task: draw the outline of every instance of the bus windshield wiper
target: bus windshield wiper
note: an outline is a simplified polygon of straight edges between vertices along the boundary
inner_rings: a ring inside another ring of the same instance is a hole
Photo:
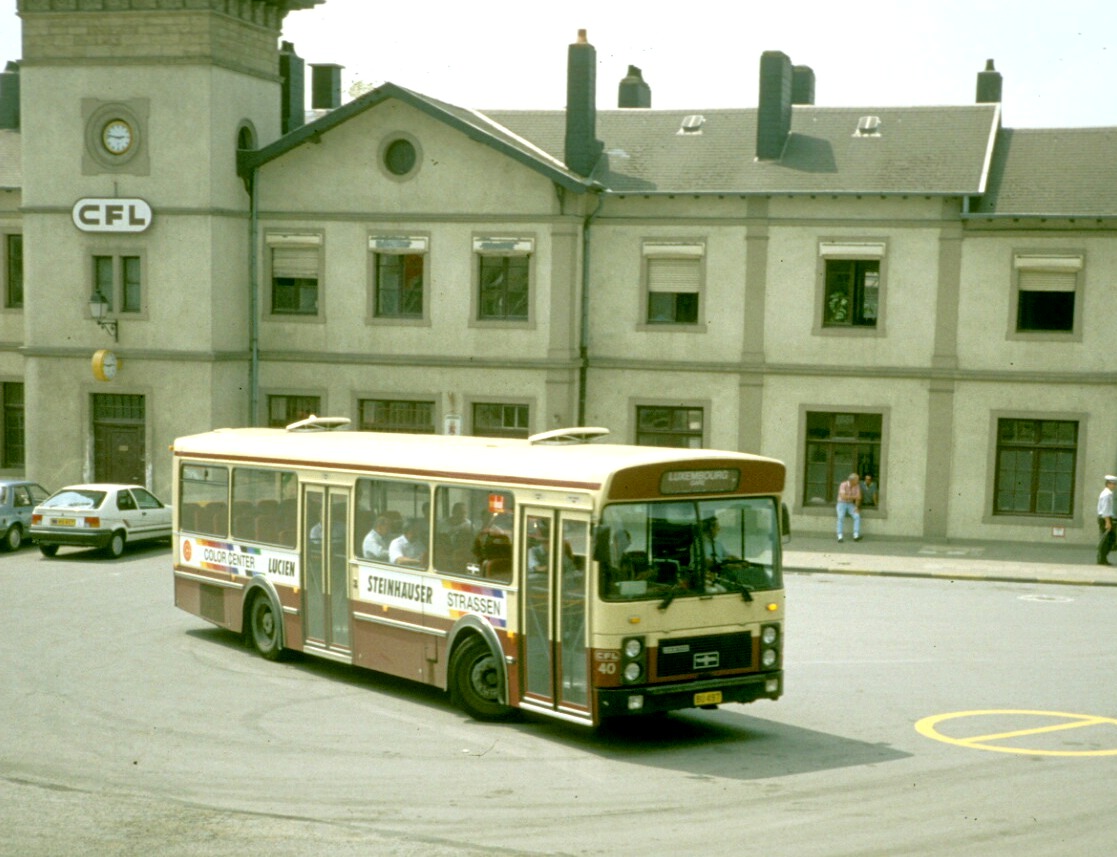
[[[684,590],[677,584],[672,586],[661,603],[657,606],[660,611],[667,610],[680,592]]]

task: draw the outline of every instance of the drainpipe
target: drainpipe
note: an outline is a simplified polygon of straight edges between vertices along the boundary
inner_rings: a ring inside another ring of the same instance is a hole
[[[601,212],[604,200],[604,188],[600,183],[594,182],[590,190],[597,195],[597,202],[593,211],[583,219],[582,230],[582,239],[581,312],[579,338],[579,383],[577,416],[576,425],[585,425],[586,393],[588,373],[589,317],[590,230],[592,223]]]
[[[258,264],[258,195],[257,186],[258,172],[254,166],[249,176],[250,193],[249,244],[249,297],[250,301],[249,332],[250,363],[249,370],[249,425],[253,426],[257,425],[259,411],[258,407],[259,391],[259,355]]]

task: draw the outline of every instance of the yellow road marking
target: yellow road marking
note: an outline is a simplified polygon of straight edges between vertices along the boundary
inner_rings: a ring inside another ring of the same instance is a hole
[[[1028,755],[1083,757],[1088,756],[1108,756],[1117,755],[1117,746],[1108,749],[1084,750],[1057,750],[1008,746],[996,743],[1027,736],[1045,734],[1092,726],[1117,726],[1117,719],[1092,715],[1045,711],[1009,709],[965,711],[930,716],[922,719],[915,724],[916,731],[931,739],[967,748]],[[992,716],[1057,718],[1065,722],[961,738],[957,738],[944,734],[938,730],[939,724],[950,720]],[[1112,743],[1117,744],[1117,732]]]

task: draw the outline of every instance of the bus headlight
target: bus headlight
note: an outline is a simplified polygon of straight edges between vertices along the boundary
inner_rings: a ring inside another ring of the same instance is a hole
[[[760,659],[761,669],[773,669],[779,666],[780,660],[780,626],[775,624],[762,626],[760,638],[761,644]]]
[[[647,649],[644,637],[629,637],[622,640],[621,649],[622,657],[621,676],[624,683],[631,684],[645,680],[647,675]]]

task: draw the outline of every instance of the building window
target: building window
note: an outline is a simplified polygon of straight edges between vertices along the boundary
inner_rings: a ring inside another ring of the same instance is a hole
[[[4,269],[5,275],[4,284],[5,304],[6,308],[23,308],[23,243],[21,234],[6,234],[5,238],[4,255]]]
[[[316,316],[319,311],[319,296],[322,235],[310,235],[268,234],[267,241],[270,257],[272,290],[271,299],[271,313],[277,315],[291,315]]]
[[[644,273],[647,293],[645,321],[649,324],[697,324],[700,317],[700,297],[703,279],[704,243],[675,243],[647,242],[643,245]]]
[[[0,465],[6,468],[15,468],[24,466],[25,434],[24,401],[24,384],[19,382],[7,382],[2,384],[3,422],[3,437],[2,450],[3,460]]]
[[[484,320],[526,320],[528,316],[528,257],[480,256],[480,306],[479,319]]]
[[[473,434],[477,436],[527,438],[529,433],[529,409],[528,405],[495,403],[474,403],[472,410]]]
[[[636,444],[646,446],[698,448],[703,447],[704,429],[704,412],[702,408],[682,407],[639,406],[636,410]]]
[[[474,250],[478,260],[478,321],[525,321],[529,320],[531,255],[534,243],[532,239],[500,238],[480,238],[474,240]]]
[[[320,398],[315,396],[268,395],[268,427],[283,428],[290,424],[320,413]]]
[[[359,402],[360,423],[359,430],[366,431],[415,433],[431,434],[435,432],[434,417],[434,401],[421,401],[366,399]]]
[[[879,297],[880,265],[879,260],[843,260],[827,259],[826,264],[826,288],[824,310],[824,326],[876,326]]]
[[[882,278],[882,263],[886,245],[881,242],[828,242],[820,242],[822,289],[822,328],[876,328],[878,324]]]
[[[1014,269],[1016,277],[1016,299],[1015,330],[1020,333],[1071,333],[1076,328],[1076,293],[1083,260],[1082,255],[1046,256],[1018,254],[1014,258]]]
[[[142,290],[140,257],[136,256],[93,256],[93,294],[101,297],[107,305],[106,312],[135,313],[142,313]]]
[[[1074,505],[1078,423],[1074,421],[1015,419],[998,419],[994,515],[1033,515],[1073,517]]]
[[[389,172],[396,176],[404,176],[410,173],[415,167],[417,160],[417,154],[414,144],[408,139],[398,139],[391,142],[384,151],[384,163]]]
[[[424,309],[424,279],[427,239],[406,237],[371,237],[369,244],[373,257],[373,314],[376,318],[399,319],[423,318]]]
[[[860,477],[870,473],[878,483],[882,482],[880,468],[883,415],[870,413],[806,412],[805,464],[803,504],[807,506],[832,505],[836,500],[838,485],[855,471]]]

